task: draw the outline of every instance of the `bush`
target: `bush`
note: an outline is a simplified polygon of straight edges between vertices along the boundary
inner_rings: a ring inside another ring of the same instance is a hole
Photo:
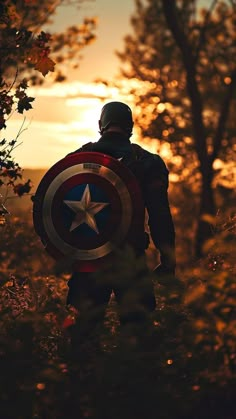
[[[2,417],[16,418],[75,417],[142,419],[146,414],[150,418],[167,418],[175,419],[200,418],[233,419],[235,415],[234,390],[235,386],[235,319],[234,315],[235,293],[235,269],[231,256],[234,244],[232,240],[236,221],[232,218],[216,232],[214,241],[205,246],[206,256],[195,266],[187,266],[180,279],[154,278],[157,306],[145,328],[130,327],[123,333],[120,329],[115,302],[112,298],[108,308],[104,328],[100,333],[101,351],[97,350],[92,339],[83,349],[79,348],[77,358],[71,358],[70,345],[70,334],[76,313],[65,307],[66,282],[67,275],[56,276],[33,276],[24,277],[23,273],[3,279],[0,293],[1,317],[1,395]],[[127,258],[123,258],[123,263],[116,266],[116,275],[122,277],[128,276],[132,281],[132,272],[137,271],[139,265],[134,257],[126,252]],[[138,332],[140,338],[138,346],[133,343]],[[127,301],[127,311],[131,302]]]

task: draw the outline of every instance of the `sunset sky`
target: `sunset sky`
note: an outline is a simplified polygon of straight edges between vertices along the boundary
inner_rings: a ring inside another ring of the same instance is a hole
[[[83,59],[78,70],[71,72],[67,82],[60,84],[54,84],[51,88],[46,85],[28,91],[29,95],[35,97],[32,110],[25,113],[24,131],[19,138],[19,143],[23,142],[17,148],[13,154],[22,167],[33,168],[45,168],[49,167],[69,152],[77,148],[88,141],[94,141],[99,138],[98,129],[98,121],[101,108],[106,101],[121,99],[117,91],[105,89],[103,85],[96,85],[93,81],[98,78],[107,79],[112,79],[118,71],[120,62],[114,53],[114,49],[122,49],[123,43],[123,37],[130,31],[129,22],[130,16],[134,8],[134,0],[115,2],[108,0],[87,0],[79,10],[73,6],[60,7],[54,19],[54,24],[47,27],[49,31],[59,30],[82,21],[85,16],[98,16],[97,40],[82,51]],[[22,115],[14,114],[8,122],[8,129],[4,134],[9,138],[16,137],[23,121]],[[100,100],[104,97],[105,102]]]
[[[8,127],[4,135],[8,139],[15,138],[24,120],[23,130],[19,138],[19,145],[14,152],[15,159],[25,168],[48,168],[71,151],[76,149],[88,141],[95,141],[99,138],[98,129],[98,121],[102,105],[111,100],[123,100],[127,102],[127,98],[120,97],[118,91],[114,89],[107,90],[103,85],[95,85],[94,80],[99,78],[111,80],[118,73],[121,63],[114,53],[115,50],[123,50],[123,37],[131,31],[130,18],[135,9],[134,0],[122,0],[118,2],[107,0],[87,0],[79,10],[73,5],[59,8],[54,18],[54,23],[44,29],[53,32],[82,21],[85,16],[98,16],[97,40],[82,51],[83,57],[79,69],[70,73],[67,82],[49,87],[47,82],[41,87],[30,89],[27,94],[36,98],[31,111],[25,112],[25,122],[22,115],[14,114],[8,122]],[[207,0],[199,3],[209,4]],[[131,138],[135,141],[135,135]]]

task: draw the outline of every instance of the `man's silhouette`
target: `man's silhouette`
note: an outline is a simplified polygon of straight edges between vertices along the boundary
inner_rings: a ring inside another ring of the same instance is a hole
[[[101,138],[96,142],[88,143],[74,152],[100,152],[118,159],[129,168],[136,178],[141,190],[148,217],[148,223],[152,240],[160,255],[160,265],[155,269],[156,276],[175,275],[175,233],[168,200],[168,171],[165,164],[159,155],[150,153],[138,145],[131,143],[130,138],[132,134],[133,122],[131,109],[126,104],[119,102],[109,102],[102,109],[99,124]],[[88,272],[74,272],[68,283],[69,289],[67,300],[67,304],[74,306],[78,311],[80,320],[87,319],[87,330],[93,330],[94,326],[102,322],[108,301],[113,290],[120,309],[120,320],[123,325],[129,322],[141,321],[141,312],[151,313],[155,308],[155,297],[151,280],[147,279],[145,288],[138,286],[140,278],[148,277],[146,269],[144,265],[131,285],[129,280],[123,282],[122,278],[117,282],[99,280],[99,274]],[[134,247],[134,253],[138,258],[145,254],[145,247],[147,247],[147,236],[143,227],[143,242]],[[127,294],[136,293],[136,308],[121,310],[125,298],[128,303],[133,299],[127,299]]]

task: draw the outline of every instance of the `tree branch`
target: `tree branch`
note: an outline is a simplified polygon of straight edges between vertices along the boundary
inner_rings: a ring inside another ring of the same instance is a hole
[[[183,63],[186,71],[187,89],[190,97],[191,103],[193,123],[193,134],[197,152],[202,170],[208,166],[208,160],[205,129],[202,114],[203,108],[201,96],[198,87],[196,79],[196,62],[187,38],[178,20],[178,14],[175,0],[170,0],[168,1],[162,0],[163,9],[168,26],[181,52],[183,59]]]
[[[216,132],[213,143],[213,152],[210,158],[211,164],[217,158],[219,151],[220,150],[224,132],[229,114],[230,106],[236,86],[236,70],[234,70],[231,75],[230,78],[231,78],[231,82],[227,87],[226,93],[223,102],[222,100],[222,105],[217,127]]]
[[[212,12],[217,2],[217,0],[213,0],[213,1],[205,17],[203,25],[200,32],[199,40],[198,45],[196,50],[195,59],[195,63],[197,63],[200,51],[201,51],[201,48],[204,43],[205,39],[205,35],[207,28],[208,23]]]

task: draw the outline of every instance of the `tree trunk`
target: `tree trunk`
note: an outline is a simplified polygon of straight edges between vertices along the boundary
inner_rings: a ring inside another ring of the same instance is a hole
[[[205,241],[210,238],[213,234],[212,225],[208,222],[204,221],[202,218],[203,215],[208,214],[212,216],[216,216],[216,209],[214,199],[214,195],[212,186],[213,172],[212,167],[208,167],[207,170],[202,171],[202,185],[200,197],[199,213],[197,227],[195,243],[195,256],[200,257],[203,255],[202,248]]]

